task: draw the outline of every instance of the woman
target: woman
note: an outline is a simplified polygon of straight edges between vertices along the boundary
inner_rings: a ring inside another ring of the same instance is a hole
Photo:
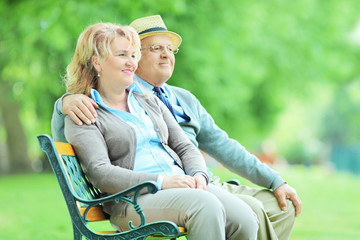
[[[257,226],[254,219],[249,219],[248,228],[235,222],[227,222],[223,205],[224,199],[230,196],[224,191],[214,188],[211,184],[207,185],[208,179],[205,163],[199,151],[187,138],[165,105],[155,97],[143,95],[140,88],[133,81],[133,75],[140,57],[140,41],[136,33],[132,28],[108,23],[98,23],[87,28],[79,37],[73,60],[67,68],[66,83],[68,92],[85,94],[92,97],[100,107],[96,110],[98,117],[95,124],[78,126],[68,116],[65,120],[65,136],[74,148],[90,181],[103,192],[113,194],[144,181],[151,180],[155,181],[159,190],[156,194],[143,194],[137,199],[148,221],[168,220],[186,228],[188,232],[188,239],[204,240],[239,239],[256,239]],[[132,220],[137,224],[136,212],[122,203],[113,203],[104,206],[104,210],[111,215],[111,222],[119,231],[127,230],[127,221]]]

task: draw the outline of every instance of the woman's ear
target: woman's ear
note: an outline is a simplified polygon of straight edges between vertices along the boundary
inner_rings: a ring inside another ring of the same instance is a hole
[[[94,67],[99,74],[101,71],[101,66],[99,61],[99,57],[97,56],[92,56],[92,62]]]

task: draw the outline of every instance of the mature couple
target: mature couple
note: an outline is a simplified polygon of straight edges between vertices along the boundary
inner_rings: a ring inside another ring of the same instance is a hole
[[[301,209],[301,202],[295,191],[281,178],[279,174],[261,162],[238,142],[232,139],[216,125],[211,117],[201,105],[194,95],[183,89],[165,84],[173,72],[175,57],[182,40],[178,34],[168,31],[160,15],[139,18],[132,22],[129,27],[106,23],[100,23],[89,26],[80,34],[72,62],[68,65],[65,80],[68,93],[56,102],[52,122],[52,133],[55,140],[71,142],[90,181],[103,192],[113,194],[146,180],[154,180],[159,190],[156,194],[144,194],[139,197],[139,202],[149,222],[161,220],[169,220],[188,229],[188,239],[198,240],[245,239],[288,239],[295,220]],[[208,173],[204,160],[198,148],[210,155],[234,172],[267,189],[258,189],[222,183]],[[123,204],[114,202],[104,206],[104,210],[112,216],[110,220],[115,229],[122,231],[127,230],[127,223],[130,219],[136,222],[136,212]]]

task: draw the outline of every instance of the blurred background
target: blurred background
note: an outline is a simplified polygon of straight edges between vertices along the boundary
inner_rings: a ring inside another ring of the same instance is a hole
[[[195,94],[220,127],[262,160],[281,172],[282,176],[297,190],[304,203],[303,216],[299,216],[292,239],[360,239],[360,211],[355,200],[359,198],[360,170],[360,51],[360,1],[354,0],[295,0],[291,1],[279,0],[258,1],[248,0],[198,0],[107,0],[101,1],[41,0],[0,0],[0,197],[8,202],[19,201],[22,197],[27,204],[37,189],[40,196],[44,189],[53,189],[61,207],[56,214],[63,214],[65,220],[54,227],[54,232],[67,234],[71,237],[71,227],[56,180],[51,174],[51,169],[37,142],[36,135],[44,133],[50,134],[50,123],[54,102],[66,91],[62,79],[67,65],[71,60],[78,36],[86,26],[100,21],[127,24],[139,17],[160,14],[169,29],[178,33],[184,38],[177,55],[175,71],[168,83],[185,88]],[[0,211],[0,238],[16,235],[19,221],[14,215],[22,215],[24,222],[31,221],[14,209],[1,206]],[[224,178],[236,177],[210,159],[209,167]],[[41,239],[57,239],[54,235],[41,235],[35,228],[29,232]],[[334,212],[335,205],[342,206],[340,212]],[[50,181],[49,185],[41,187],[44,181]],[[32,202],[41,202],[44,198],[40,197]],[[4,225],[12,217],[14,222]],[[37,185],[35,191],[30,184]],[[21,239],[31,239],[22,235]],[[324,202],[335,204],[327,206]]]

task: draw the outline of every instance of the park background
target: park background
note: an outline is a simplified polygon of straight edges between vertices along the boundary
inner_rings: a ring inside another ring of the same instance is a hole
[[[184,40],[177,55],[175,71],[168,83],[188,89],[195,94],[220,127],[261,159],[273,162],[272,166],[296,189],[303,202],[303,212],[297,219],[291,239],[360,239],[360,209],[358,205],[360,180],[360,106],[360,0],[339,0],[270,0],[266,1],[240,0],[115,0],[94,1],[46,0],[0,0],[0,209],[0,239],[71,239],[72,235],[70,220],[60,190],[45,157],[40,150],[36,135],[44,133],[50,134],[50,123],[54,102],[66,91],[62,79],[66,66],[71,60],[78,36],[86,26],[100,21],[127,24],[139,17],[158,14],[162,16],[168,28],[180,34]],[[236,177],[243,183],[252,184],[220,167],[214,160],[208,159],[210,168],[224,180]]]

